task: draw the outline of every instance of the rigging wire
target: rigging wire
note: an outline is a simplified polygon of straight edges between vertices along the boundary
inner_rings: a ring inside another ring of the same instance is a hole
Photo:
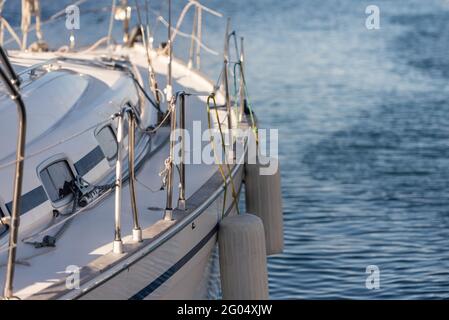
[[[110,50],[110,43],[111,42],[114,18],[115,9],[116,7],[116,0],[112,0],[112,5],[110,18],[109,23],[107,38],[108,38],[107,43],[107,47],[109,51]],[[110,55],[112,55],[112,52],[110,51],[109,52]]]
[[[225,153],[225,158],[226,160],[226,148],[224,142],[224,138],[221,126],[221,123],[215,98],[215,93],[213,93],[207,97],[207,108],[209,129],[211,129],[211,108],[210,101],[214,102],[213,103],[221,137],[222,147]],[[245,96],[248,100],[248,106],[251,118],[253,130],[255,130],[257,137],[257,130],[254,119],[250,101],[249,100],[247,88],[242,66],[240,62],[236,62],[234,65],[234,93],[237,94],[237,84],[235,68],[239,65],[243,84],[245,91]],[[26,157],[27,158],[33,157],[53,147],[77,137],[99,125],[111,121],[114,117],[99,123],[67,138],[60,141]],[[66,226],[70,223],[72,218],[81,212],[76,212],[76,208],[77,196],[74,196],[74,202],[72,211],[68,218],[51,227],[53,228],[62,223],[64,225],[56,232],[55,237],[59,236],[65,230]],[[237,196],[229,163],[225,160],[225,164],[227,168],[232,189],[233,203],[236,207],[238,214],[239,210],[237,200]],[[156,103],[149,96],[132,72],[130,72],[132,78],[142,92],[153,107],[154,107],[160,112],[162,112]],[[228,182],[225,172],[221,164],[218,164],[220,172],[224,180],[225,190],[224,189],[223,210],[222,215],[224,215]],[[147,133],[155,133],[169,118],[171,113],[169,110],[163,119],[156,128],[144,130]],[[162,188],[156,191],[139,181],[136,176],[135,179],[139,184],[153,192],[158,192],[164,189]],[[237,55],[238,53],[238,49],[235,32],[234,32],[229,35],[234,37],[234,42]],[[146,0],[146,13],[147,27],[149,26],[148,21],[148,4]],[[112,30],[110,27],[108,34],[108,48],[111,38]],[[4,165],[0,165],[0,169],[15,163],[16,161]],[[223,69],[218,78],[217,85],[220,81],[220,80],[223,75]],[[212,147],[215,149],[215,145],[213,141],[213,135],[211,138]],[[176,29],[173,38],[176,36],[176,32],[181,35],[181,32]],[[80,3],[84,2],[87,0],[82,0],[77,2]],[[113,0],[113,9],[115,6],[115,0]],[[50,19],[51,20],[57,17],[52,16]],[[99,40],[104,42],[104,38]],[[177,165],[178,172],[179,174],[179,168]],[[93,44],[98,46],[101,44]],[[203,46],[200,42],[199,46]],[[219,87],[216,85],[214,89]],[[214,153],[217,158],[216,151]],[[140,19],[140,12],[139,14],[139,21]],[[90,50],[93,50],[91,46]],[[142,35],[144,38],[145,34]]]
[[[254,118],[254,113],[252,109],[252,105],[248,92],[245,75],[241,63],[239,63],[242,80],[244,88],[245,97],[247,101],[246,105],[248,108],[250,116],[251,124],[252,129],[255,135],[256,141],[257,145],[259,141],[258,138],[258,130],[257,125]]]
[[[156,127],[152,128],[150,127],[143,130],[139,128],[139,129],[145,133],[149,134],[153,134],[154,133],[162,127],[169,118],[172,111],[169,108],[166,113],[163,119],[162,120]]]
[[[158,111],[161,115],[160,105],[161,101],[159,94],[159,91],[150,54],[149,43],[150,34],[148,20],[148,14],[146,14],[147,22],[146,28],[144,30],[139,5],[137,0],[135,2],[141,34],[143,44],[145,48],[147,64],[148,78],[149,82],[149,86],[153,92],[154,97],[155,96],[158,107]],[[147,2],[144,3],[147,4]]]
[[[66,12],[65,11],[66,8],[65,8],[61,10],[52,15],[50,18],[45,21],[41,22],[40,25],[43,26],[51,22],[61,18],[65,16]],[[79,0],[72,4],[78,6],[84,3],[89,0]],[[4,43],[4,45],[6,45],[13,41],[15,37],[14,37],[7,39]],[[28,31],[31,32],[35,30],[36,29],[36,25],[32,25]]]
[[[229,178],[231,184],[233,200],[233,206],[234,204],[239,215],[239,209],[237,199],[237,195],[235,187],[233,180],[232,173],[229,163],[227,161],[227,156],[225,143],[221,125],[217,106],[215,96],[216,95],[212,94],[208,97],[206,105],[208,118],[208,124],[209,130],[212,130],[211,117],[211,108],[210,101],[212,100],[214,106],[218,127],[220,133],[221,139],[221,145],[224,152],[224,160],[228,171],[229,177],[227,178],[221,163],[217,155],[214,141],[214,137],[211,133],[210,138],[210,142],[212,145],[214,155],[221,175],[224,181],[225,188],[224,192],[224,196],[222,212],[222,218],[224,217],[226,204],[227,186],[227,179]]]

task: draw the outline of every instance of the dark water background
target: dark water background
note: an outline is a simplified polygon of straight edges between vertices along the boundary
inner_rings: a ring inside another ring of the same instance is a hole
[[[331,298],[384,299],[449,298],[449,0],[301,0],[226,0],[203,0],[205,4],[233,18],[233,27],[246,38],[247,74],[250,94],[262,127],[279,129],[285,223],[285,253],[269,259],[270,292],[272,298],[327,299]],[[94,9],[111,1],[93,1],[81,6],[81,29],[77,34],[78,44],[86,44],[106,33],[108,15]],[[223,46],[224,21],[205,14],[205,43],[220,50]],[[365,29],[365,8],[371,4],[380,6],[381,30]],[[365,286],[367,265],[377,265],[380,270],[380,290],[368,290]],[[61,21],[48,31],[52,45],[66,43],[67,33]],[[218,76],[221,58],[204,55],[204,70],[214,79]],[[44,20],[71,1],[42,0]],[[17,22],[18,0],[9,0],[5,10],[10,10],[10,19]],[[185,56],[188,41],[176,44],[177,56]],[[161,9],[161,1],[152,0],[150,6],[156,10]],[[185,1],[174,1],[174,12],[178,12]],[[159,25],[157,31],[162,41],[163,28]]]

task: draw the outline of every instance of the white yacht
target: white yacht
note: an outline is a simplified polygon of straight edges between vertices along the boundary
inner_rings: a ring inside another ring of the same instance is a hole
[[[34,28],[39,33],[37,42],[27,46],[26,35],[33,27],[22,31],[22,39],[16,35],[20,49],[1,47],[0,125],[0,287],[6,299],[201,299],[209,297],[211,275],[217,262],[217,234],[220,221],[225,217],[239,214],[238,201],[244,177],[244,158],[248,148],[248,139],[235,137],[230,129],[244,129],[254,133],[254,116],[246,100],[245,80],[243,70],[243,47],[237,54],[237,69],[228,60],[229,43],[236,34],[227,28],[223,70],[218,83],[212,82],[198,70],[201,35],[201,13],[220,14],[195,1],[188,1],[185,11],[195,9],[197,20],[191,36],[192,44],[190,60],[186,63],[173,57],[172,47],[182,19],[173,28],[170,13],[168,20],[168,40],[157,48],[153,48],[148,26],[142,22],[145,9],[112,0],[111,25],[107,35],[90,47],[76,49],[73,43],[57,50],[47,50],[38,22]],[[183,133],[202,132],[212,129],[221,138],[232,135],[227,147],[210,137],[201,140],[198,147],[206,153],[214,152],[213,163],[205,163],[194,150],[196,139]],[[39,21],[39,0],[23,0],[21,13]],[[111,31],[117,20],[124,25],[123,43],[119,44],[112,40]],[[137,11],[140,23],[132,30],[128,31],[130,11]],[[2,16],[2,32],[14,31]],[[230,91],[234,86],[239,88],[234,99]],[[216,158],[218,148],[223,152],[222,161]],[[233,84],[229,72],[237,72]]]

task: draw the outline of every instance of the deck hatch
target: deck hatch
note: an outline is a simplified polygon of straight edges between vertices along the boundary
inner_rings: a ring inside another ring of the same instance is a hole
[[[66,186],[67,183],[71,183],[74,179],[74,175],[67,161],[65,160],[59,160],[49,165],[42,170],[41,170],[39,174],[41,178],[44,187],[49,197],[52,202],[59,202],[72,195],[71,191]]]
[[[95,134],[95,136],[99,143],[99,145],[103,153],[107,159],[108,161],[112,161],[116,158],[118,150],[117,139],[115,134],[111,126],[107,125],[98,130]]]

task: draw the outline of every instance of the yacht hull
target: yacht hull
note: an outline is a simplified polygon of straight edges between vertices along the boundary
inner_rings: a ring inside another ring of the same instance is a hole
[[[128,261],[124,261],[121,269],[115,274],[101,283],[90,288],[73,298],[80,299],[128,299],[135,300],[158,299],[205,299],[210,294],[218,294],[210,291],[213,281],[219,281],[216,272],[216,257],[214,253],[217,240],[219,222],[223,211],[224,187],[221,192],[212,194],[206,202],[207,206],[202,205],[201,211],[193,213],[183,219],[179,223],[172,226],[174,235],[160,244],[146,247],[135,253],[133,262],[131,256]],[[227,197],[225,207],[225,215],[237,214],[233,202],[231,190],[227,190]],[[239,191],[242,183],[243,165],[236,168],[233,180]],[[177,211],[175,214],[179,217],[185,213]]]
[[[64,299],[99,300],[138,300],[161,299],[204,299],[219,296],[219,276],[216,245],[220,220],[225,216],[237,214],[233,200],[231,186],[228,182],[226,191],[221,177],[217,172],[205,185],[188,199],[187,213],[179,210],[174,211],[174,221],[166,221],[162,220],[148,228],[143,230],[143,238],[150,242],[138,245],[138,248],[125,244],[125,250],[132,252],[115,262],[102,258],[90,264],[80,272],[81,284],[79,288],[67,289],[66,283],[60,282],[29,298],[34,299]],[[242,185],[244,166],[240,164],[234,167],[232,180],[239,193]],[[206,200],[204,190],[209,190]]]
[[[240,163],[233,165],[228,180],[224,182],[216,164],[186,165],[186,184],[187,193],[186,210],[174,209],[172,221],[163,220],[163,209],[166,204],[165,193],[161,187],[161,169],[168,155],[168,127],[162,125],[155,134],[143,135],[136,145],[136,161],[138,184],[135,192],[142,230],[142,242],[133,241],[129,188],[126,182],[122,188],[121,226],[124,254],[117,254],[112,251],[114,200],[110,189],[103,198],[77,213],[76,219],[58,240],[56,247],[35,248],[25,243],[20,243],[16,269],[16,295],[21,299],[85,299],[139,300],[152,299],[205,299],[219,295],[218,264],[216,250],[219,223],[225,216],[236,214],[239,194],[243,179],[244,164]],[[199,130],[205,130],[208,117],[205,106],[207,97],[203,94],[213,91],[213,84],[201,75],[174,60],[175,91],[186,90],[197,94],[188,99],[187,130],[194,133],[196,122],[200,122]],[[60,136],[65,137],[70,126],[76,127],[74,117],[85,126],[89,125],[77,110],[82,108],[103,119],[129,102],[116,92],[120,88],[123,95],[128,96],[132,93],[131,106],[138,103],[138,92],[122,74],[118,74],[116,79],[106,84],[111,90],[104,91],[116,98],[117,103],[103,103],[93,109],[92,103],[77,104],[68,112],[59,128],[63,131]],[[40,184],[36,169],[45,158],[57,152],[52,149],[45,154],[37,153],[35,158],[27,161],[31,182],[25,179],[25,186]],[[98,184],[110,176],[115,164],[102,158],[106,169],[101,171],[94,167],[86,178]],[[69,141],[87,148],[94,146],[99,149],[94,130],[87,126],[86,133],[90,138],[81,137]],[[60,139],[53,127],[52,136],[66,156],[76,160],[80,155],[80,149],[58,143]],[[218,91],[216,99],[218,106],[217,123],[226,120],[223,95]],[[39,148],[37,138],[48,144],[49,137],[37,132],[30,150]],[[92,87],[88,99],[110,101],[98,95],[100,89]],[[131,60],[139,66],[140,51],[136,48],[129,52]],[[47,200],[48,208],[38,210],[52,217],[52,208]],[[164,71],[163,56],[155,66]],[[38,229],[30,218],[29,229]],[[175,188],[172,199],[177,199],[179,189]],[[247,128],[247,124],[243,121],[238,125]],[[233,197],[234,187],[237,192],[236,201]],[[101,68],[91,68],[96,72],[102,72]],[[24,222],[21,226],[23,234],[26,230]],[[124,183],[127,175],[124,167]],[[33,237],[40,236],[43,230]],[[175,178],[175,187],[179,181]],[[29,212],[24,217],[31,217]]]

